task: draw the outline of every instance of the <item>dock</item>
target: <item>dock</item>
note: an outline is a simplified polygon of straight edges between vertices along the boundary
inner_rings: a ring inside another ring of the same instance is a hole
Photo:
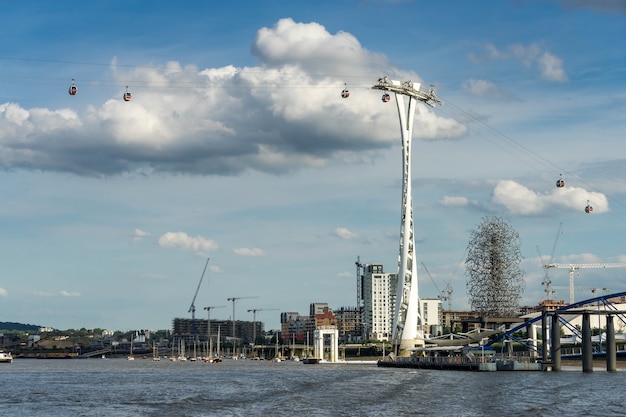
[[[412,356],[408,357],[398,357],[394,358],[388,357],[378,361],[377,367],[401,368],[424,369],[446,370],[467,371],[487,372],[504,371],[543,371],[543,365],[534,361],[514,359],[500,359],[485,361],[480,358],[473,358],[457,356],[440,357],[418,356]]]

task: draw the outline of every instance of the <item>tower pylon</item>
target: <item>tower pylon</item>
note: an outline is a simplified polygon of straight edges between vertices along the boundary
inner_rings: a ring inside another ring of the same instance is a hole
[[[411,174],[411,145],[415,108],[419,100],[430,106],[443,103],[436,97],[433,87],[427,92],[419,90],[420,84],[414,84],[410,81],[401,82],[382,77],[372,88],[394,93],[397,106],[401,131],[402,149],[403,180],[398,270],[398,280],[395,305],[393,331],[392,339],[395,354],[399,356],[409,356],[412,348],[424,345],[423,319],[420,313],[417,268],[415,258],[415,244],[412,199]],[[404,102],[408,97],[408,103]]]

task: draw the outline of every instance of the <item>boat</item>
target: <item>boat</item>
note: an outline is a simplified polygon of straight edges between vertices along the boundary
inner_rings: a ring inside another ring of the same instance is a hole
[[[131,338],[129,354],[127,357],[127,360],[130,361],[134,361],[135,359],[133,353],[133,342],[134,334]]]
[[[307,332],[306,347],[306,357],[300,360],[303,364],[319,364],[321,359],[313,357],[309,356],[309,332]]]
[[[12,363],[13,359],[11,352],[8,352],[0,351],[0,363]]]

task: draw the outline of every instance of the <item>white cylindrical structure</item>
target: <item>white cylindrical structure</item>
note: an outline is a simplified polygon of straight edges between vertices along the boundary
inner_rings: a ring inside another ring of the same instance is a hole
[[[402,139],[403,179],[398,277],[397,291],[396,295],[392,338],[396,355],[407,356],[411,354],[411,348],[424,345],[423,321],[420,312],[418,288],[417,271],[415,260],[415,246],[412,201],[411,176],[411,144],[415,107],[420,101],[432,107],[443,102],[436,97],[434,87],[427,91],[420,91],[420,83],[415,84],[410,81],[401,82],[383,77],[371,88],[385,91],[385,95],[392,91],[395,97],[400,121]],[[405,110],[405,96],[408,97],[408,109]]]
[[[394,93],[397,105],[401,128],[402,141],[403,175],[403,183],[401,213],[401,226],[398,271],[398,279],[393,332],[393,339],[397,355],[404,356],[410,354],[409,348],[424,344],[421,314],[419,310],[419,299],[417,273],[414,250],[415,246],[412,201],[411,172],[411,142],[416,100],[408,96],[408,109],[405,109],[404,95]]]

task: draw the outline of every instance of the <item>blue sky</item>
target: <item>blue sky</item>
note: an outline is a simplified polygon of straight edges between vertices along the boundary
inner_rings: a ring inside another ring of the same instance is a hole
[[[248,309],[279,309],[256,314],[270,328],[278,328],[280,310],[307,313],[310,302],[327,302],[333,308],[356,305],[355,261],[383,264],[389,273],[397,270],[401,181],[401,141],[395,102],[381,103],[379,91],[369,89],[380,76],[435,85],[444,106],[417,109],[413,149],[413,190],[420,296],[435,297],[448,283],[453,287],[452,308],[468,308],[463,261],[471,233],[487,215],[505,218],[521,237],[526,286],[523,304],[534,304],[545,297],[539,251],[546,262],[555,246],[553,263],[626,262],[626,193],[624,141],[626,106],[626,4],[622,1],[367,1],[349,0],[306,3],[285,1],[241,2],[60,1],[4,2],[0,20],[0,180],[0,319],[62,328],[168,329],[174,317],[190,317],[188,311],[207,257],[212,258],[196,301],[197,316],[204,318],[203,306],[228,306],[212,311],[212,318],[231,318],[230,297],[246,297],[236,304],[236,319],[253,319]],[[624,291],[626,269],[585,269],[576,275],[578,300],[594,286]],[[549,272],[559,298],[568,299],[566,269]],[[72,78],[77,82],[78,95],[66,94]],[[553,185],[561,172],[567,184],[563,190]],[[345,82],[352,93],[347,100],[339,96]],[[121,99],[127,85],[134,98],[128,103]],[[583,213],[588,199],[595,208],[593,215]]]

